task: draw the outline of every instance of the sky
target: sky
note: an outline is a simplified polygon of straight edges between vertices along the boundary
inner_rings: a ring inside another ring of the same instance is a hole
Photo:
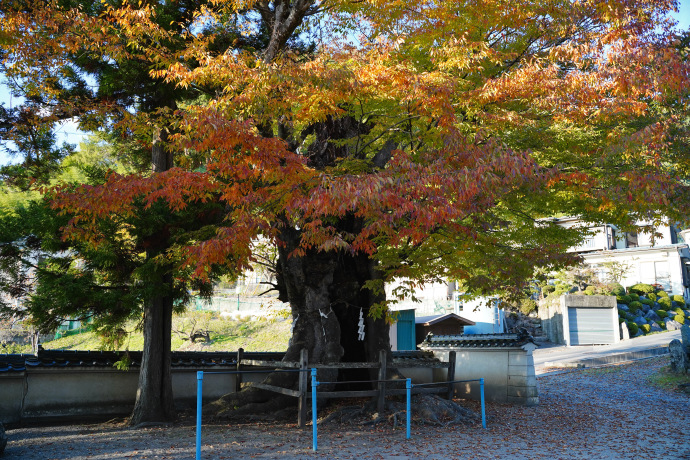
[[[79,131],[77,125],[72,122],[67,122],[62,125],[56,133],[58,138],[58,143],[67,142],[76,145],[81,141],[85,134]],[[690,29],[690,0],[680,0],[680,5],[679,12],[673,16],[679,21],[678,28],[682,30]],[[0,102],[7,107],[13,107],[22,101],[15,98],[12,98],[3,82],[2,76],[0,76]],[[4,165],[19,162],[21,158],[10,158],[4,151],[0,151],[0,165]]]
[[[66,122],[56,130],[58,144],[65,142],[76,145],[80,142],[86,133],[80,132],[75,122]],[[15,107],[22,102],[22,100],[11,96],[7,88],[4,83],[4,78],[0,77],[0,103],[4,105],[7,108]],[[12,163],[17,163],[21,161],[21,158],[8,156],[4,150],[0,150],[0,165],[4,165]]]

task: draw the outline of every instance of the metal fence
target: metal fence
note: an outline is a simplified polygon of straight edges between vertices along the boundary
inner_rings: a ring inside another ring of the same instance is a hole
[[[317,368],[309,369],[254,370],[242,371],[207,372],[197,371],[197,399],[196,434],[196,460],[201,460],[202,422],[202,408],[203,382],[204,374],[232,374],[255,373],[273,373],[282,372],[287,373],[310,372],[311,379],[312,425],[312,448],[315,453],[318,447],[317,399],[318,397],[318,385],[350,383],[374,383],[378,385],[388,383],[400,383],[400,380],[379,380],[324,382],[317,381]],[[440,382],[425,384],[412,384],[411,379],[406,378],[406,439],[411,439],[411,398],[414,388],[418,388],[459,383],[478,382],[480,386],[481,415],[483,428],[487,428],[485,407],[484,388],[484,379],[458,380]]]

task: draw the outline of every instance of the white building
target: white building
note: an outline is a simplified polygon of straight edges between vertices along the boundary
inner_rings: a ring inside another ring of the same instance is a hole
[[[457,291],[453,282],[447,283],[438,282],[427,284],[413,291],[416,301],[408,297],[398,302],[392,307],[392,311],[409,310],[415,310],[415,316],[420,317],[453,313],[476,324],[464,327],[464,334],[488,334],[505,332],[505,321],[503,309],[499,308],[499,301],[483,298],[471,300],[464,300],[461,294]],[[386,294],[388,299],[394,298],[393,291],[397,284],[390,283],[386,285]]]
[[[584,258],[584,262],[595,270],[603,281],[607,277],[609,269],[606,265],[611,262],[618,263],[623,270],[621,281],[622,286],[630,286],[637,283],[659,284],[670,294],[684,295],[686,299],[690,299],[690,278],[688,274],[688,265],[690,265],[690,253],[689,246],[683,239],[684,232],[680,232],[673,225],[664,225],[654,228],[653,232],[657,234],[653,236],[651,231],[647,233],[623,233],[613,225],[608,224],[595,226],[587,224],[577,218],[555,219],[558,224],[565,227],[586,226],[594,233],[579,246],[569,251],[578,253]]]

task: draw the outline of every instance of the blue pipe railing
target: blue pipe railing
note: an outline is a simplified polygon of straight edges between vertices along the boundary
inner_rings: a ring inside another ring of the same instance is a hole
[[[195,460],[201,460],[201,438],[202,412],[203,378],[205,374],[246,374],[269,373],[292,372],[302,372],[309,371],[308,369],[304,370],[300,369],[290,369],[286,370],[261,370],[239,371],[215,371],[211,372],[199,371],[197,373],[197,396],[196,431],[196,449]],[[316,370],[313,368],[312,372]]]
[[[316,452],[318,447],[317,399],[317,390],[318,386],[323,384],[348,383],[356,382],[321,382],[317,381],[317,370],[314,368],[309,369],[253,371],[235,371],[211,372],[197,371],[197,409],[196,432],[196,460],[201,460],[201,441],[202,407],[203,381],[204,374],[230,374],[253,373],[296,372],[311,371],[312,399],[312,421],[313,451]],[[425,384],[412,384],[411,379],[406,379],[406,439],[411,439],[411,395],[413,387],[419,387],[439,385],[445,385],[457,383],[479,382],[480,386],[480,392],[482,424],[483,428],[487,428],[485,407],[484,386],[484,379],[458,380]],[[370,380],[368,381],[355,381],[358,382],[369,382],[373,383],[380,382],[377,380]],[[383,382],[392,382],[399,383],[401,380],[386,380]]]

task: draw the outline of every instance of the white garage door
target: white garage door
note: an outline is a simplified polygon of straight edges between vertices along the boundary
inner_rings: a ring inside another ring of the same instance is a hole
[[[614,344],[614,329],[613,318],[611,309],[607,308],[597,308],[569,307],[568,310],[571,345]]]

